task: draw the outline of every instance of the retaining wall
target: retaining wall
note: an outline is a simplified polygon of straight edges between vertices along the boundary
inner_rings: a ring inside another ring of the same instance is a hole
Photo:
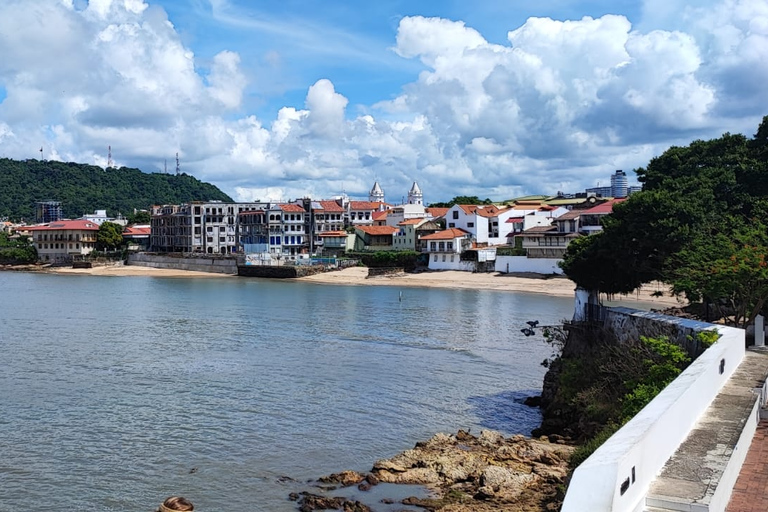
[[[233,258],[212,258],[200,257],[188,258],[142,253],[128,255],[127,265],[142,266],[156,268],[183,270],[235,275],[238,275],[237,261]]]
[[[688,435],[692,428],[742,361],[745,351],[744,330],[719,326],[624,308],[610,308],[614,324],[630,326],[655,322],[668,329],[670,325],[683,333],[715,328],[721,335],[720,339],[709,348],[632,419],[610,438],[576,469],[567,491],[561,512],[638,512],[644,509],[648,489],[667,461]]]
[[[563,270],[557,265],[562,259],[544,258],[529,258],[525,256],[496,256],[495,271],[505,273],[527,273],[550,274],[563,274]]]

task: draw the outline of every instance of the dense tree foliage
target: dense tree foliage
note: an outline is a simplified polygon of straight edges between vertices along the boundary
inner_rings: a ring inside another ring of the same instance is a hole
[[[127,214],[137,209],[146,209],[155,204],[175,204],[197,200],[213,200],[232,201],[229,197],[216,187],[185,174],[175,175],[159,173],[149,174],[133,168],[110,168],[106,170],[96,166],[50,161],[0,159],[0,217],[6,217],[12,220],[34,220],[34,206],[36,201],[54,200],[62,203],[65,218],[76,218],[99,209],[106,209],[110,216],[115,216],[119,213]]]
[[[449,208],[457,204],[464,205],[489,205],[494,203],[488,198],[482,200],[477,196],[457,196],[447,202],[441,202],[431,203],[429,207],[445,208]]]
[[[123,245],[122,226],[118,224],[110,222],[104,222],[99,226],[99,230],[97,234],[96,248],[100,251],[113,251],[119,248]]]
[[[27,264],[34,263],[37,259],[37,252],[30,239],[24,236],[16,238],[10,238],[6,232],[0,232],[0,264]]]
[[[758,221],[768,215],[768,115],[753,138],[728,134],[710,141],[696,141],[685,147],[673,147],[636,172],[644,190],[614,207],[614,213],[605,220],[603,234],[577,241],[569,246],[562,265],[566,273],[581,287],[608,293],[627,293],[650,281],[659,280],[670,284],[674,292],[683,295],[690,300],[714,305],[732,323],[743,325],[753,319],[768,299],[768,274],[764,263],[768,248],[767,228]]]
[[[127,215],[127,220],[130,225],[137,224],[150,224],[151,220],[151,214],[147,211],[141,210],[143,211],[136,211],[135,213]]]

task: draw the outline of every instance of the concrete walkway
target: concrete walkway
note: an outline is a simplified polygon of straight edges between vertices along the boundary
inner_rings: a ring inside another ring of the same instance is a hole
[[[768,353],[763,350],[750,349],[737,369],[688,436],[654,481],[646,497],[646,511],[712,512],[725,510],[730,492],[742,466],[749,481],[743,488],[763,493],[760,501],[750,498],[744,502],[755,508],[733,509],[727,508],[727,512],[768,511],[768,474],[765,470],[768,453],[768,429],[761,430],[763,444],[750,444],[752,436],[749,422],[755,429],[759,394],[768,374]],[[754,450],[761,452],[753,456],[763,464],[751,466],[752,471],[741,465],[743,458],[751,455]],[[761,483],[757,483],[757,474]]]
[[[741,470],[726,511],[731,512],[763,512],[768,511],[768,420],[763,420],[759,423],[748,452],[747,457]]]

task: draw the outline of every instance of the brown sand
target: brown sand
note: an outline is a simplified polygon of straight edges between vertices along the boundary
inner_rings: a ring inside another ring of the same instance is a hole
[[[329,284],[358,285],[374,285],[463,289],[477,289],[534,293],[573,298],[575,285],[572,281],[564,277],[544,277],[535,273],[523,276],[498,273],[475,273],[459,271],[432,271],[413,274],[405,273],[368,278],[366,267],[353,267],[339,271],[328,272],[300,278],[301,281]],[[664,285],[654,283],[643,288],[631,295],[612,297],[616,301],[626,303],[634,301],[650,304],[654,307],[662,308],[681,305],[676,298],[671,296]],[[651,295],[658,291],[663,292],[663,297],[655,297]]]
[[[565,277],[544,277],[534,274],[522,276],[497,273],[476,273],[457,271],[432,271],[413,274],[405,273],[369,278],[367,276],[367,267],[353,267],[348,269],[317,274],[297,279],[298,281],[322,284],[378,286],[423,287],[458,289],[477,289],[503,291],[524,292],[563,297],[573,297],[575,284]],[[148,267],[127,265],[120,266],[95,267],[90,269],[50,268],[46,271],[64,274],[75,274],[105,276],[140,276],[186,278],[228,278],[235,277],[229,275],[171,269],[160,269]],[[670,295],[667,288],[660,284],[648,285],[632,295],[614,297],[623,304],[634,302],[648,304],[653,307],[662,308],[681,305],[676,298]],[[659,291],[663,292],[663,297],[654,297],[650,294]]]

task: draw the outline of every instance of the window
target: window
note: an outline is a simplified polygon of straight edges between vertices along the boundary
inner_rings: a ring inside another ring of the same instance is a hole
[[[442,256],[442,261],[445,262],[446,260],[446,256],[444,253]]]
[[[212,243],[213,241],[213,237],[207,237],[207,241],[208,243]]]
[[[450,228],[455,228],[455,223],[449,223],[448,226]]]
[[[214,229],[210,226],[207,227],[207,232],[211,233],[213,230]]]
[[[452,251],[453,249],[453,242],[447,242],[446,245],[447,250]]]
[[[467,226],[470,228],[474,227],[474,223],[473,222],[469,222],[468,221]]]
[[[451,257],[450,261],[453,262],[454,262],[455,255],[451,255]]]
[[[220,237],[219,240],[220,243],[224,243],[226,241],[226,237]]]
[[[452,218],[454,219],[458,219],[459,217],[459,212],[456,210],[452,212]]]
[[[434,262],[437,262],[438,260],[438,256],[436,253],[434,256]]]
[[[194,232],[196,235],[200,235],[201,233],[201,228],[199,227],[195,227]]]

